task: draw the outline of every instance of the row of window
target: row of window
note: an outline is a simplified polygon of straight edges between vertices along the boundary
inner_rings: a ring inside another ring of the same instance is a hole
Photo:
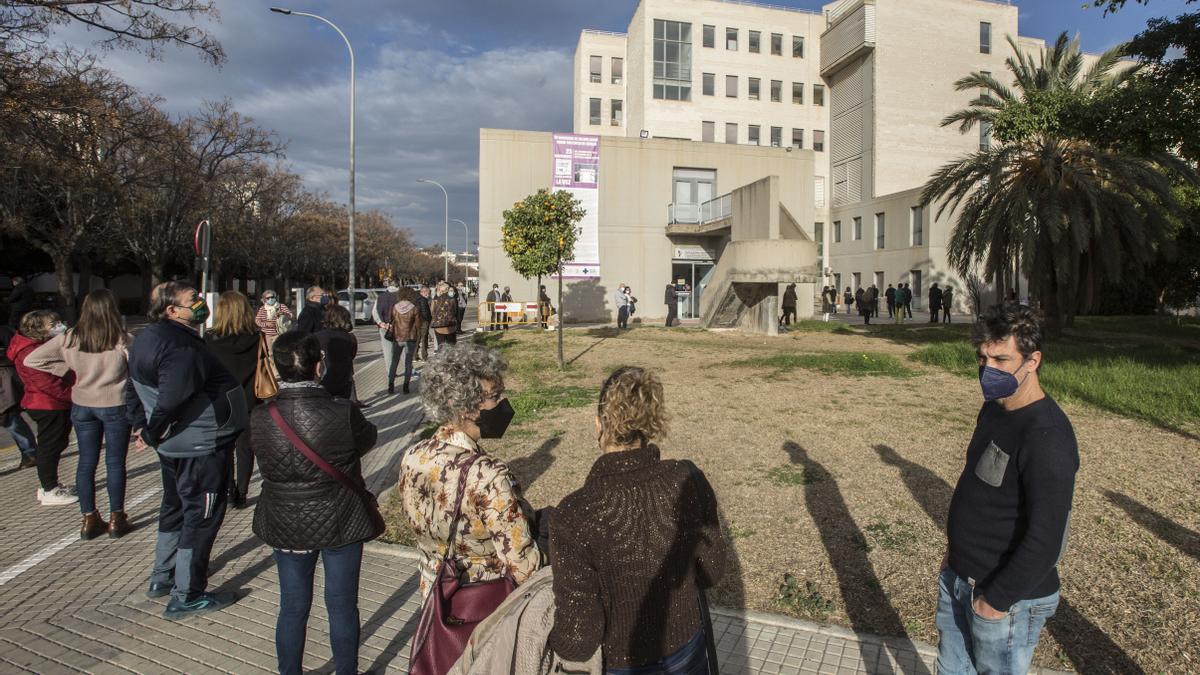
[[[598,125],[602,124],[602,99],[598,98],[589,98],[589,125]],[[610,110],[610,126],[621,126],[623,123],[623,101],[619,99],[611,99],[609,108]]]
[[[725,27],[725,49],[731,51],[739,51],[739,28]],[[716,25],[703,25],[702,38],[702,45],[706,48],[715,48],[717,29]],[[748,30],[748,48],[750,53],[762,53],[762,31]],[[780,33],[771,33],[769,37],[770,54],[779,56],[783,55],[784,35]],[[803,58],[805,54],[805,48],[804,36],[792,35],[792,57],[797,58]]]
[[[739,89],[739,75],[725,75],[725,97],[730,98],[738,98],[740,94]],[[702,73],[702,94],[706,96],[715,96],[715,84],[717,75],[713,73]],[[761,100],[761,78],[747,77],[748,86],[747,95],[750,100]],[[769,96],[771,102],[782,102],[783,80],[770,80],[769,87]],[[805,84],[801,82],[792,82],[791,93],[792,104],[803,104],[805,97]],[[821,84],[812,84],[812,105],[817,106],[824,106],[825,100],[825,86]]]
[[[725,123],[724,144],[735,144],[740,143],[738,123]],[[747,132],[746,143],[753,145],[762,145],[761,125],[747,125]],[[783,127],[775,126],[769,126],[769,143],[771,147],[783,147]],[[702,142],[715,142],[716,128],[716,123],[711,121],[702,121]],[[812,150],[822,152],[825,148],[825,130],[812,130]],[[791,147],[804,150],[805,129],[792,128]]]
[[[603,83],[603,56],[591,55],[589,58],[589,66],[590,82],[595,83]],[[611,57],[610,75],[612,84],[621,84],[623,80],[623,57]]]
[[[925,210],[923,206],[910,207],[909,246],[920,246],[924,244],[924,232]],[[875,213],[874,218],[874,250],[880,250],[886,249],[886,213]],[[863,239],[863,217],[853,217],[852,222],[852,240],[857,241]],[[834,243],[842,243],[842,221],[834,221],[832,227],[832,234]]]

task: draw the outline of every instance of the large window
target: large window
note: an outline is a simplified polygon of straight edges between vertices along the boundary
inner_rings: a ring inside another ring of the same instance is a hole
[[[726,75],[726,84],[725,88],[727,97],[732,98],[737,98],[738,94],[738,77],[733,75]]]
[[[987,121],[981,121],[979,124],[979,149],[981,152],[990,150],[990,143],[991,123]]]
[[[594,55],[589,57],[589,64],[590,82],[594,83],[598,83],[602,82],[602,65],[603,57]]]
[[[601,122],[601,99],[597,98],[589,98],[589,124],[594,125],[599,125]]]
[[[776,80],[772,80],[770,86],[770,100],[773,102],[781,102],[782,92],[782,81]]]
[[[675,168],[673,174],[674,217],[676,222],[691,223],[699,222],[699,209],[700,205],[716,197],[715,189],[716,171],[709,169],[695,169]]]
[[[760,78],[748,78],[749,82],[749,100],[759,100],[760,96]]]
[[[923,206],[918,205],[910,208],[911,225],[911,243],[914,247],[923,245],[924,231],[924,213],[925,211]]]
[[[726,50],[737,51],[738,47],[738,29],[734,28],[726,28]]]
[[[752,53],[760,53],[761,43],[761,31],[749,31],[749,40],[748,38],[749,50]]]
[[[725,128],[725,144],[737,144],[738,140],[738,125],[735,123],[726,123]]]
[[[715,74],[711,73],[702,73],[702,94],[706,96],[710,96],[714,95],[715,89]]]
[[[980,98],[990,100],[991,93],[989,88],[983,87],[985,88],[981,88],[979,94]],[[991,72],[987,71],[980,71],[980,75],[987,77],[991,77]]]
[[[715,26],[711,25],[703,25],[703,47],[708,48],[713,48],[715,45]]]
[[[623,79],[623,58],[619,57],[613,57],[611,60],[611,80],[613,84],[621,84]]]
[[[773,33],[771,36],[771,55],[782,55],[783,34]]]
[[[796,82],[792,82],[792,100],[794,104],[804,104],[804,83]]]
[[[841,243],[842,239],[841,221],[833,221],[833,239],[834,243]]]
[[[992,25],[988,22],[980,22],[979,27],[979,36],[980,42],[979,51],[983,54],[991,54],[991,33]]]
[[[825,100],[825,85],[815,84],[813,86],[813,106],[824,106]]]
[[[857,241],[862,239],[862,217],[853,217],[853,225],[852,236],[853,240]]]
[[[752,145],[760,145],[760,125],[748,125],[748,143]]]
[[[689,101],[691,90],[691,24],[673,21],[654,20],[654,72],[653,99]]]
[[[825,148],[825,131],[821,130],[814,130],[813,133],[812,150],[819,152],[823,152]]]
[[[611,126],[621,126],[623,122],[623,104],[622,100],[614,99],[611,102]]]
[[[792,147],[798,149],[804,149],[804,129],[796,128],[792,128]]]
[[[715,130],[715,123],[711,121],[702,121],[702,142],[714,142]]]
[[[770,130],[770,139],[771,147],[782,147],[782,127],[772,126]]]
[[[881,250],[885,248],[885,231],[886,227],[885,220],[885,213],[876,213],[874,218],[875,230],[875,247],[877,250]]]
[[[804,57],[804,36],[793,36],[792,51],[793,57],[800,58]]]

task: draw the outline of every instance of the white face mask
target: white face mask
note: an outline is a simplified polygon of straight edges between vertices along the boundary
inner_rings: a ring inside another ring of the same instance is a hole
[[[453,298],[455,297],[455,291],[451,290],[447,292],[448,297]]]
[[[65,323],[60,322],[53,325],[50,330],[50,334],[53,336],[63,335],[67,330],[67,327]]]

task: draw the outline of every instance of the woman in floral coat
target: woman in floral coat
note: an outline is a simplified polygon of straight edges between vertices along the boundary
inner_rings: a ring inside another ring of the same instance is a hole
[[[440,349],[423,370],[421,392],[427,415],[441,425],[432,437],[407,449],[401,461],[398,485],[406,518],[414,533],[422,556],[420,591],[424,597],[435,579],[447,548],[461,470],[469,464],[461,515],[456,527],[454,559],[462,582],[490,581],[509,576],[519,585],[544,564],[532,526],[534,514],[506,464],[478,447],[480,438],[501,438],[513,416],[513,409],[504,395],[503,372],[507,367],[497,351],[472,343],[464,343]]]

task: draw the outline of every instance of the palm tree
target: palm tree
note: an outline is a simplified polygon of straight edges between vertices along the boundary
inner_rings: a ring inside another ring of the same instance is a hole
[[[1098,303],[1097,290],[1103,279],[1116,280],[1127,260],[1143,266],[1151,260],[1169,228],[1170,218],[1185,213],[1172,194],[1172,174],[1195,182],[1195,174],[1187,164],[1171,154],[1136,155],[1090,142],[1079,112],[1101,96],[1121,86],[1140,68],[1122,61],[1123,47],[1108,50],[1087,70],[1077,42],[1064,33],[1037,58],[1024,52],[1009,38],[1014,54],[1005,61],[1013,80],[1011,88],[989,74],[974,73],[955,82],[956,91],[984,90],[969,106],[943,119],[942,126],[957,125],[963,134],[982,124],[999,142],[943,166],[928,181],[922,193],[922,203],[940,202],[937,214],[958,212],[948,249],[949,263],[964,277],[978,269],[994,283],[999,298],[1004,298],[1022,273],[1030,282],[1030,295],[1042,303],[1051,335],[1072,324],[1076,313],[1093,310]]]

